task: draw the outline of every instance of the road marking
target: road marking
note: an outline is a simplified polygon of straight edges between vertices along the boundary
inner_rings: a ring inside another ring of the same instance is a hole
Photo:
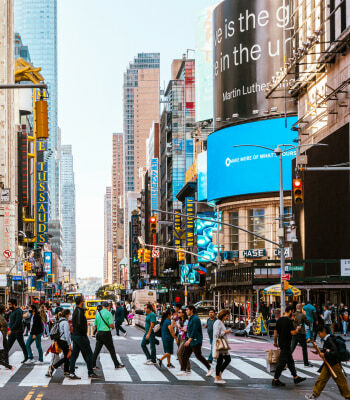
[[[117,340],[120,341],[118,340],[122,341],[126,341],[127,340],[126,337],[116,336],[117,335],[113,336],[113,340]]]
[[[266,368],[266,359],[258,358],[247,358],[247,360],[251,360],[251,361],[256,363]],[[292,378],[292,376],[289,370],[287,370],[283,372],[282,375],[289,378]],[[310,378],[310,376],[298,371],[298,376],[302,377],[303,378]],[[298,369],[298,367],[296,364],[296,368]]]
[[[141,341],[143,337],[138,337],[133,336],[130,338],[137,341],[140,340]]]
[[[172,356],[171,359],[171,363],[175,366],[175,370],[174,368],[168,368],[166,367],[167,363],[167,359],[163,360],[163,368],[166,369],[179,380],[184,381],[201,381],[205,380],[202,377],[192,370],[190,375],[186,376],[179,376],[175,375],[181,370],[181,367],[179,361],[175,358],[177,357]]]
[[[0,369],[0,387],[4,387],[6,384],[18,370],[22,365],[21,362],[23,358],[23,353],[20,351],[15,351],[9,358],[9,362],[14,368],[12,371],[7,369],[5,370]]]
[[[81,377],[81,380],[72,380],[67,377],[65,377],[62,384],[65,385],[87,385],[91,384],[91,380],[88,376],[88,373],[86,365],[81,353],[80,354],[76,362],[76,364],[80,364],[78,369],[77,372],[77,376]]]
[[[238,376],[231,372],[226,369],[223,373],[223,379],[234,380],[242,380]],[[203,370],[207,373],[208,372],[205,366],[198,360],[194,358],[191,358],[190,361],[195,363]],[[215,371],[213,374],[213,377],[215,377]],[[214,367],[213,369],[215,369]]]
[[[114,364],[109,353],[100,353],[100,360],[102,367],[103,372],[105,381],[109,382],[113,381],[118,382],[132,382],[132,378],[131,377],[125,368],[115,370]]]
[[[51,379],[51,378],[45,376],[48,367],[45,365],[36,365],[24,378],[20,383],[19,386],[35,386],[33,385],[39,386],[48,385]]]
[[[231,343],[237,343],[241,344],[244,342],[242,340],[234,339],[228,339],[228,342]]]
[[[31,400],[32,397],[35,391],[31,390],[31,392],[30,390],[24,399],[25,400]]]
[[[296,365],[297,370],[302,370],[308,373],[313,373],[317,375],[318,373],[318,371],[319,367],[306,367],[302,364],[297,364],[299,365]]]
[[[157,382],[168,382],[168,379],[160,372],[156,366],[150,365],[144,365],[146,359],[144,355],[140,354],[129,354],[128,357],[131,364],[136,371],[142,381]]]
[[[248,363],[238,358],[232,358],[230,365],[237,370],[253,379],[271,379],[271,375]]]

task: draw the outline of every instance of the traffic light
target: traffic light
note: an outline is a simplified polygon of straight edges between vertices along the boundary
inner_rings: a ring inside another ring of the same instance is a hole
[[[142,248],[140,249],[138,249],[138,258],[139,262],[142,262],[143,255],[144,253],[144,249]]]
[[[286,291],[289,289],[289,283],[286,279],[284,282],[283,280],[283,290]]]
[[[152,234],[156,234],[157,232],[157,216],[151,216],[150,219],[150,233]]]
[[[303,187],[303,183],[302,179],[298,178],[293,180],[293,190],[294,204],[303,204],[304,198]]]
[[[144,254],[144,262],[151,262],[151,251],[147,249],[145,249]]]
[[[185,253],[182,251],[180,251],[184,249],[180,249],[176,252],[178,252],[178,261],[180,261],[180,262],[185,260]]]
[[[32,269],[32,264],[30,262],[26,261],[25,263],[24,261],[24,271],[31,271]]]
[[[48,104],[46,100],[39,100],[35,102],[36,125],[36,138],[39,139],[48,139],[49,135],[48,124]]]

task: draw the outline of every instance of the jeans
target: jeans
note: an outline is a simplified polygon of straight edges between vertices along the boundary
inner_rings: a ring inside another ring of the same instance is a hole
[[[26,342],[26,349],[28,354],[28,358],[32,360],[34,358],[33,355],[31,348],[32,343],[35,341],[36,346],[38,351],[39,357],[39,361],[42,362],[43,362],[43,352],[41,344],[41,340],[42,334],[39,334],[35,335],[35,339],[34,339],[32,334],[30,334]]]
[[[119,331],[123,332],[121,333],[126,333],[125,329],[121,326],[122,324],[122,322],[119,322],[115,321],[115,327],[117,336],[119,336]]]
[[[196,344],[198,345],[190,346],[192,345],[186,346],[185,347],[183,360],[183,364],[186,365],[187,365],[188,360],[189,360],[192,353],[193,352],[198,360],[209,370],[210,370],[210,365],[208,361],[203,357],[201,349],[202,345],[203,344]]]
[[[8,352],[10,351],[15,341],[17,340],[23,352],[25,359],[28,359],[28,353],[25,345],[23,336],[23,332],[12,332],[8,337]]]
[[[153,333],[151,333],[149,338],[147,341],[146,337],[147,333],[145,333],[141,343],[141,347],[143,351],[146,356],[147,360],[150,360],[155,363],[156,361],[156,353],[155,338],[155,334]],[[150,344],[150,346],[151,354],[149,351],[147,345]]]
[[[277,381],[280,377],[287,363],[287,365],[293,377],[297,377],[297,371],[296,373],[295,365],[290,348],[281,348],[281,350],[274,377]]]
[[[96,345],[95,350],[93,354],[93,365],[95,368],[96,364],[97,358],[103,346],[105,345],[110,354],[116,368],[119,364],[120,364],[117,358],[113,342],[112,336],[110,331],[98,331],[96,335]]]
[[[216,371],[216,376],[219,376],[227,367],[230,363],[231,359],[231,357],[228,353],[227,355],[220,354],[217,360]]]
[[[67,357],[67,356],[69,352],[69,347],[67,342],[59,339],[57,342],[59,347],[62,349],[64,356],[64,357],[60,359],[55,363],[54,362],[53,366],[55,369],[59,368],[63,363],[64,365],[64,371],[65,373],[69,372],[69,360]]]
[[[348,321],[342,321],[343,332],[344,336],[347,332],[348,325]]]
[[[93,354],[91,349],[90,342],[87,336],[80,336],[72,335],[72,339],[73,345],[72,354],[70,360],[70,374],[73,375],[75,374],[75,365],[76,361],[79,356],[80,352],[81,352],[87,366],[89,376],[93,373]]]
[[[210,338],[210,343],[211,349],[208,359],[209,362],[212,362],[213,360],[212,352],[213,350],[213,340],[214,339]]]
[[[292,355],[298,343],[302,346],[303,358],[304,365],[308,365],[309,363],[308,359],[308,355],[306,339],[306,334],[298,334],[292,337],[291,348]]]

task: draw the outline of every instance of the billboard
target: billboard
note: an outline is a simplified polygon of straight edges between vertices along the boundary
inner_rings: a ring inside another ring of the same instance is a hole
[[[202,121],[214,118],[213,117],[213,36],[212,21],[214,6],[204,9],[198,16],[196,26],[195,44],[196,76],[195,86],[196,104],[196,121]]]
[[[151,209],[154,210],[158,209],[158,195],[159,191],[158,186],[158,175],[159,177],[158,170],[158,158],[153,158],[151,161]]]
[[[186,282],[189,284],[199,284],[200,282],[200,274],[194,268],[198,265],[196,264],[187,264],[186,267],[183,263],[181,266],[181,275],[180,280],[181,278],[181,284],[183,284]],[[186,277],[185,275],[186,272]]]
[[[216,212],[201,212],[196,214],[200,218],[210,219],[212,221],[205,221],[198,219],[196,221],[197,244],[198,262],[208,262],[216,260],[217,252],[217,247],[213,245],[213,231],[217,232]]]
[[[279,190],[279,160],[272,151],[255,147],[240,147],[234,148],[233,146],[243,144],[259,145],[274,148],[279,144],[292,144],[297,134],[289,128],[296,122],[296,117],[287,118],[288,125],[286,129],[284,118],[265,120],[229,127],[213,133],[208,137],[207,152],[208,174],[208,201],[221,198],[245,194],[272,192]],[[296,155],[296,151],[293,149],[283,154],[283,182],[284,190],[291,190],[292,182],[292,160]]]
[[[186,238],[186,246],[189,247],[193,247],[194,245],[194,219],[195,213],[194,202],[194,198],[192,197],[189,197],[185,198],[185,214],[187,215],[186,220],[185,226]]]
[[[215,8],[213,18],[214,24],[213,29],[214,35],[213,39],[214,53],[213,65],[214,71],[214,118],[216,129],[223,127],[228,121],[235,122],[250,119],[265,118],[269,115],[276,114],[276,110],[271,110],[272,107],[277,107],[277,112],[284,112],[284,104],[283,91],[273,98],[267,100],[265,91],[268,84],[284,64],[283,59],[283,28],[286,33],[286,58],[290,58],[291,50],[291,35],[293,31],[289,27],[291,11],[289,5],[283,8],[283,0],[249,0],[239,1],[225,0]],[[286,104],[288,113],[296,114],[296,104],[289,100]]]
[[[207,152],[205,151],[203,152],[198,154],[197,157],[197,191],[198,201],[202,201],[207,199]]]
[[[48,274],[52,274],[52,252],[44,252],[44,272]]]

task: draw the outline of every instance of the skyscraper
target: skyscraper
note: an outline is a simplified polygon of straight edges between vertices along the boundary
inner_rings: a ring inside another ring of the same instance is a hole
[[[61,180],[60,184],[61,188],[61,214],[63,237],[63,266],[71,271],[71,277],[76,280],[76,228],[75,205],[75,188],[73,162],[72,147],[71,145],[62,145],[60,158],[61,166]]]
[[[30,50],[30,54],[33,65],[42,68],[42,73],[48,86],[49,124],[49,151],[47,155],[48,159],[48,176],[50,195],[50,220],[58,220],[60,208],[59,203],[59,173],[57,107],[57,0],[15,0],[14,5],[14,20],[16,32],[20,34],[23,42]]]
[[[103,283],[106,284],[112,284],[112,275],[113,277],[112,270],[112,237],[113,239],[112,232],[112,187],[106,187],[106,192],[104,198],[104,260]]]
[[[112,181],[112,244],[113,249],[112,251],[113,275],[112,279],[114,283],[120,283],[120,274],[119,263],[123,256],[124,232],[124,227],[123,220],[124,222],[123,203],[124,184],[123,177],[124,166],[123,153],[123,133],[113,133],[112,143],[113,147]]]

